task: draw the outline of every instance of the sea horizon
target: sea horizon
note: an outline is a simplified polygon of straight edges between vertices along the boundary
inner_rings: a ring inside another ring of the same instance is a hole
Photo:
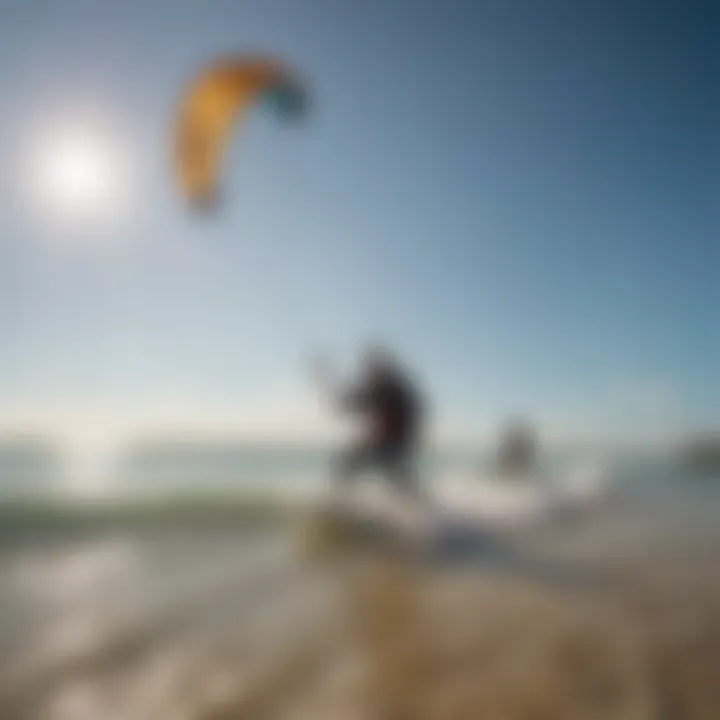
[[[133,440],[99,448],[71,445],[47,435],[22,433],[0,435],[0,499],[11,496],[53,493],[76,495],[94,495],[134,493],[145,490],[166,492],[254,490],[269,487],[315,485],[328,479],[332,473],[333,457],[344,445],[344,441],[259,438],[214,434],[199,435],[167,432],[140,436]],[[538,470],[540,474],[566,473],[578,468],[596,467],[613,474],[621,484],[631,475],[671,474],[674,468],[673,453],[677,445],[599,442],[547,443],[540,448]],[[449,477],[471,479],[486,476],[493,471],[496,449],[488,439],[473,444],[436,441],[428,443],[421,457],[422,473],[434,481]]]

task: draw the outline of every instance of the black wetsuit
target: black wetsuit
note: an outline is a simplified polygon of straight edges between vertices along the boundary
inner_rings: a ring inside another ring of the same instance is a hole
[[[361,472],[367,470],[378,470],[390,481],[404,489],[417,490],[417,480],[414,466],[415,454],[418,448],[421,430],[422,403],[415,389],[410,382],[399,376],[388,376],[369,383],[363,388],[348,393],[342,398],[343,410],[366,417],[369,422],[369,432],[367,437],[341,454],[337,475],[340,482],[344,483],[352,480]]]

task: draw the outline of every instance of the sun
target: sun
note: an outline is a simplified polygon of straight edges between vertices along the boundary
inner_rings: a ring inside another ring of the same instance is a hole
[[[51,134],[36,144],[31,175],[34,193],[41,204],[56,215],[77,220],[107,218],[120,208],[127,188],[122,153],[110,135],[86,129],[77,128]]]

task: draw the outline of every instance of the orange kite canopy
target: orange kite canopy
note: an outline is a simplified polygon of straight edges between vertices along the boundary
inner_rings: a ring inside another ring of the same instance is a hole
[[[258,104],[269,109],[282,120],[291,120],[305,115],[307,108],[307,94],[297,75],[284,63],[276,59],[257,56],[236,56],[221,59],[202,71],[185,92],[178,115],[175,141],[177,178],[184,196],[193,206],[208,209],[216,206],[221,182],[223,159],[233,137],[236,126],[240,125],[251,109]]]

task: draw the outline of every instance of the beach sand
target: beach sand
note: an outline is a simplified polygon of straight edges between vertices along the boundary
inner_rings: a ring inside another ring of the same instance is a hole
[[[714,575],[716,546],[704,536],[665,536],[664,541],[631,542],[617,531],[605,554],[592,553],[578,535],[558,535],[522,543],[507,558],[532,551],[533,562],[461,562],[419,566],[383,557],[365,558],[358,564],[307,564],[274,531],[241,537],[216,532],[166,533],[151,540],[121,537],[110,546],[86,539],[63,550],[58,547],[31,583],[27,573],[13,576],[18,587],[11,593],[6,557],[1,613],[6,621],[13,607],[15,632],[25,622],[25,645],[17,639],[0,688],[0,716],[4,720],[37,719],[58,720],[228,720],[232,718],[442,720],[486,718],[501,720],[716,719],[720,700],[720,583]],[[48,572],[70,553],[76,560],[70,595],[59,596],[60,581]],[[60,630],[71,636],[76,640],[47,652],[48,639]],[[96,577],[77,560],[84,551],[95,569]],[[548,557],[568,572],[549,573]]]

